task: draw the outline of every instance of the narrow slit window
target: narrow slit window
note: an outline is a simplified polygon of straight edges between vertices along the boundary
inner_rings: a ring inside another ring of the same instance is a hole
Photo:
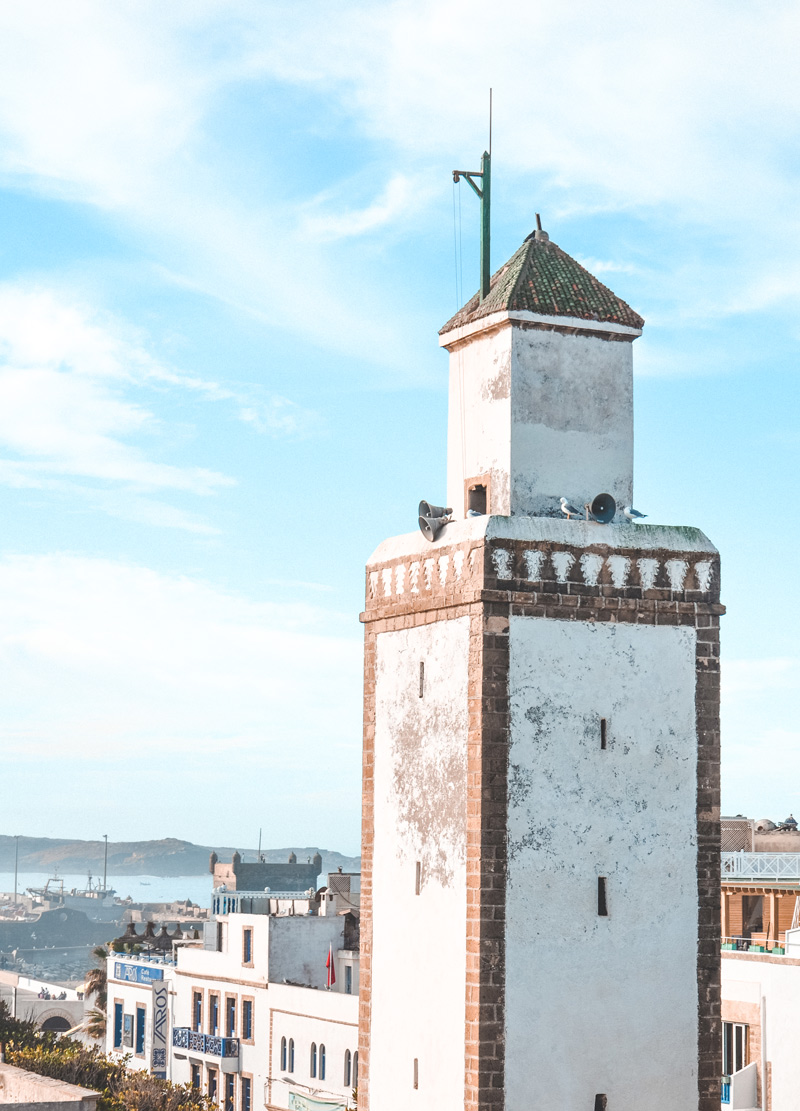
[[[419,1084],[419,1076],[418,1059],[414,1057],[413,1064],[413,1088],[418,1090]]]
[[[594,1106],[594,1111],[607,1111],[608,1100],[606,1094],[596,1094]]]
[[[598,877],[597,886],[597,910],[598,916],[608,916],[607,895],[607,884],[606,877]]]
[[[420,896],[421,888],[421,862],[417,860],[415,871],[415,894]]]
[[[424,698],[425,671],[425,666],[424,661],[420,661],[419,668],[419,698]]]
[[[601,750],[607,750],[607,719],[603,716],[600,720],[600,744]]]

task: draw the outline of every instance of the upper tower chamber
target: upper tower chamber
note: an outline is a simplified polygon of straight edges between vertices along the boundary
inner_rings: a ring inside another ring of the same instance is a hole
[[[560,497],[582,506],[600,492],[612,494],[619,507],[631,504],[633,493],[633,424],[632,341],[642,333],[643,318],[554,243],[540,230],[528,237],[509,261],[494,274],[488,295],[481,300],[477,294],[440,330],[440,344],[450,352],[447,501],[459,518],[471,507],[501,516],[561,516]]]

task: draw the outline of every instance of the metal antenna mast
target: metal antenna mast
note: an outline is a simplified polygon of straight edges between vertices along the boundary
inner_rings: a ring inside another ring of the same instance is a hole
[[[490,254],[491,171],[492,121],[492,91],[490,88],[489,109],[489,150],[482,155],[480,172],[457,170],[453,171],[453,181],[458,183],[462,176],[480,199],[481,244],[480,249],[480,300],[485,299],[489,292],[491,275]],[[478,187],[475,179],[480,179],[481,183]]]

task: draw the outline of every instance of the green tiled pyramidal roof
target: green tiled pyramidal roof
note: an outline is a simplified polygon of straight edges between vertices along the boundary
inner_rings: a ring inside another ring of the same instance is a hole
[[[637,329],[643,328],[644,320],[627,304],[553,242],[530,235],[510,260],[492,276],[489,295],[481,302],[477,293],[440,330],[440,335],[500,311],[510,312],[525,311],[548,316],[562,316],[622,325]]]

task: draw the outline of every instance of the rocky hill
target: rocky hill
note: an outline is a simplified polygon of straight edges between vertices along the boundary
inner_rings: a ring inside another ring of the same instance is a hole
[[[129,875],[180,876],[207,874],[211,850],[216,851],[221,860],[229,859],[236,846],[203,846],[173,838],[148,841],[108,842],[108,875]],[[19,836],[19,871],[45,873],[103,875],[104,841],[39,838]],[[360,858],[347,856],[315,846],[289,846],[278,849],[261,849],[267,862],[285,862],[292,851],[302,863],[319,851],[323,859],[323,871],[333,871],[340,866],[346,871],[356,871],[360,866]],[[10,872],[14,870],[15,836],[0,835],[0,872]],[[256,850],[238,847],[245,860],[256,861]]]

